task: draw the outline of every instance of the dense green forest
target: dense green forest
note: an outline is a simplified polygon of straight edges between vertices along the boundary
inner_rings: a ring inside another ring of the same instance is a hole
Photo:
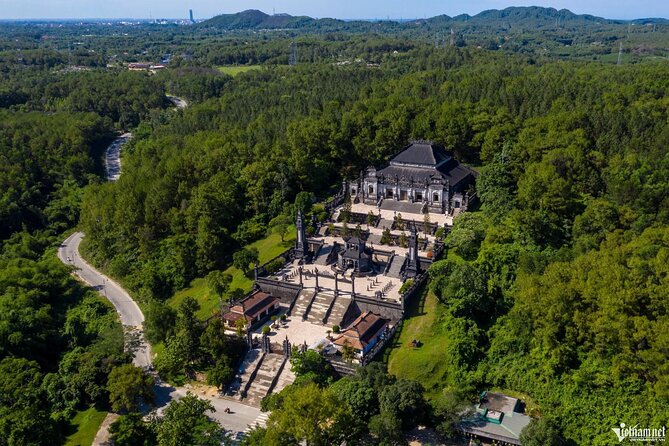
[[[296,358],[297,383],[264,404],[273,411],[267,430],[254,431],[247,444],[290,444],[307,438],[327,445],[340,440],[345,425],[351,442],[374,439],[396,445],[405,430],[422,421],[451,436],[454,416],[482,390],[493,387],[527,394],[552,437],[568,444],[610,445],[612,427],[622,423],[651,427],[669,424],[669,275],[669,75],[665,62],[640,51],[620,66],[594,59],[595,54],[575,45],[545,54],[515,40],[502,44],[498,32],[483,25],[452,44],[433,41],[436,23],[454,24],[450,17],[426,21],[426,31],[394,36],[368,29],[264,34],[222,33],[211,23],[198,28],[140,28],[120,41],[110,31],[71,52],[63,44],[81,29],[67,26],[50,41],[17,24],[0,31],[0,308],[0,444],[40,444],[39,429],[62,440],[74,412],[92,405],[109,407],[108,374],[129,359],[122,352],[122,333],[107,305],[77,284],[55,258],[53,248],[76,223],[86,234],[89,259],[120,280],[146,305],[175,323],[152,335],[154,340],[181,339],[182,358],[157,364],[164,374],[179,380],[185,363],[215,368],[228,377],[232,365],[215,357],[237,357],[239,345],[212,342],[217,326],[207,331],[191,320],[196,310],[190,300],[175,315],[159,304],[195,279],[231,265],[233,252],[266,234],[276,216],[290,217],[296,195],[303,190],[325,200],[345,178],[354,178],[366,165],[382,163],[412,138],[441,141],[459,160],[477,167],[480,210],[460,216],[446,239],[447,253],[431,267],[427,291],[437,296],[443,315],[435,328],[448,333],[448,362],[435,385],[391,377],[380,363],[339,381],[316,357]],[[101,151],[118,130],[133,130],[134,140],[124,148],[122,178],[116,183],[102,182]],[[159,58],[171,52],[169,67],[154,76],[122,70],[121,62]],[[603,47],[609,56],[628,27],[611,21],[591,33],[592,40],[620,33]],[[337,421],[319,432],[295,423],[295,412],[310,421],[324,417]],[[235,63],[263,65],[233,77],[217,71],[215,66]],[[186,111],[167,110],[166,92],[183,96],[191,102]],[[533,36],[548,40],[551,18],[533,26]],[[638,34],[662,47],[661,25]],[[300,64],[288,66],[289,42],[299,42]],[[20,52],[8,43],[8,34],[25,44]],[[131,416],[122,421],[133,429],[143,424]]]

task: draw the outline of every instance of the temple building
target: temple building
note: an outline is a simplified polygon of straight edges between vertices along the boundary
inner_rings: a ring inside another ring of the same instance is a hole
[[[367,249],[364,241],[356,237],[351,237],[349,238],[345,238],[345,247],[338,255],[338,261],[339,267],[343,270],[351,268],[358,273],[365,273],[371,271],[371,251]]]
[[[475,172],[457,161],[453,157],[441,144],[425,141],[414,141],[389,160],[389,165],[378,170],[371,166],[358,180],[349,184],[349,192],[353,199],[367,204],[381,206],[384,200],[414,203],[422,203],[425,211],[450,214],[466,210],[472,198],[469,188],[475,181]]]
[[[227,326],[235,329],[238,319],[245,319],[245,325],[251,327],[261,322],[275,312],[279,310],[280,306],[280,299],[262,291],[257,291],[231,306],[230,311],[223,315],[223,319]]]
[[[500,445],[520,445],[520,435],[522,431],[530,422],[531,418],[523,413],[523,406],[520,400],[500,393],[482,392],[479,403],[474,408],[473,414],[465,418],[457,425],[457,429],[466,437],[472,439],[476,438],[485,442]]]
[[[377,314],[367,311],[359,316],[335,338],[333,343],[340,348],[347,342],[355,351],[359,358],[375,346],[387,329],[390,321]]]

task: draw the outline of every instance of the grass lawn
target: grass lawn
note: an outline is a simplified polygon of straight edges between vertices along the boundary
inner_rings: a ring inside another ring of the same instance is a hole
[[[446,369],[446,352],[445,346],[448,341],[446,335],[441,327],[440,318],[442,310],[436,296],[425,289],[422,293],[413,300],[409,304],[403,324],[384,353],[384,359],[387,363],[389,372],[399,378],[413,379],[421,383],[426,389],[426,397],[430,399],[437,396],[444,388]],[[416,349],[410,344],[414,339],[419,340],[423,345]]]
[[[77,413],[71,422],[73,433],[67,437],[65,446],[87,446],[91,445],[99,428],[106,416],[108,412],[100,411],[94,408],[90,408],[88,409]]]
[[[191,283],[190,287],[184,289],[176,293],[168,300],[168,304],[173,308],[177,308],[180,303],[184,300],[186,296],[191,296],[197,300],[201,308],[196,315],[201,319],[206,319],[219,310],[219,302],[218,297],[211,294],[207,286],[204,278],[196,278]],[[274,233],[270,234],[265,238],[249,244],[247,248],[254,247],[258,249],[259,253],[259,260],[260,264],[265,263],[285,251],[293,245],[296,236],[294,225],[289,228],[282,242],[279,234]],[[239,288],[246,292],[250,291],[253,285],[253,280],[245,276],[242,271],[231,265],[225,272],[232,275],[233,279],[229,289]]]
[[[233,77],[241,73],[252,70],[256,70],[261,69],[261,65],[242,65],[240,66],[234,65],[232,66],[220,66],[216,68],[221,72],[227,74]]]

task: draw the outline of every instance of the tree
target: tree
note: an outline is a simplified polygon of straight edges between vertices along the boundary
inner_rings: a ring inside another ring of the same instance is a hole
[[[343,206],[340,212],[340,221],[342,221],[345,225],[349,223],[350,221],[352,210],[352,204],[351,197],[347,192],[344,202]]]
[[[386,245],[388,245],[392,243],[392,238],[391,234],[390,229],[386,228],[384,228],[382,232],[382,235],[380,239],[380,243]]]
[[[291,365],[291,369],[295,375],[303,380],[310,380],[320,385],[326,385],[331,381],[334,375],[334,371],[328,361],[319,353],[312,350],[308,350],[300,353],[294,345],[290,361]]]
[[[224,273],[221,271],[211,271],[206,277],[206,282],[209,289],[214,295],[218,297],[222,305],[223,297],[227,292],[232,281],[232,277],[229,273]]]
[[[272,412],[267,422],[266,440],[268,444],[284,444],[285,440],[290,439],[290,443],[299,443],[303,441],[308,445],[325,445],[339,444],[353,439],[350,430],[353,420],[351,414],[346,405],[341,403],[337,398],[326,389],[322,389],[312,383],[301,386],[291,386],[288,393],[283,399],[279,408]]]
[[[447,438],[455,438],[459,433],[456,428],[458,423],[464,418],[466,418],[471,410],[471,404],[464,398],[454,392],[445,392],[433,401],[433,413],[437,420],[437,429],[440,434]]]
[[[20,358],[6,357],[0,363],[0,445],[4,441],[8,441],[7,445],[16,444],[41,444],[44,439],[43,435],[47,435],[47,438],[58,438],[55,423],[50,418],[46,398],[40,386],[42,375],[36,362]]]
[[[225,440],[225,431],[218,422],[212,420],[207,416],[207,412],[214,412],[215,410],[211,403],[188,392],[183,398],[171,402],[164,411],[164,417],[156,421],[156,427],[158,446],[219,446]]]
[[[424,213],[423,222],[423,230],[426,236],[430,234],[432,230],[432,227],[430,219],[430,215],[429,211],[426,210]]]
[[[146,318],[144,324],[145,334],[148,341],[154,343],[164,342],[167,338],[173,334],[176,320],[176,312],[169,306],[157,300],[151,300],[146,311]]]
[[[404,428],[409,429],[413,427],[420,422],[426,413],[426,404],[423,398],[424,389],[421,384],[415,381],[404,379],[399,379],[394,383],[383,388],[379,395],[380,409],[382,414],[393,414],[402,421]]]
[[[354,418],[366,421],[379,412],[379,404],[377,394],[372,386],[367,382],[356,377],[345,377],[336,382],[330,387],[330,391],[340,400],[344,402],[349,406]]]
[[[523,446],[559,446],[563,444],[559,430],[553,421],[551,421],[544,418],[532,419],[530,423],[521,431],[520,440]]]
[[[287,235],[288,230],[293,223],[292,218],[286,215],[281,214],[270,221],[269,226],[271,232],[277,233],[281,236],[281,240],[283,243],[286,233]]]
[[[405,227],[405,223],[404,221],[401,213],[397,213],[394,218],[395,228],[399,230],[404,231]]]
[[[374,226],[374,225],[376,221],[376,217],[372,211],[370,210],[367,215],[366,218],[366,222],[368,229],[370,226]]]
[[[109,375],[108,380],[107,389],[109,393],[109,400],[113,411],[118,412],[132,412],[137,410],[141,401],[151,404],[154,400],[154,396],[153,387],[154,381],[152,377],[144,372],[142,369],[131,364],[124,364],[113,369]]]
[[[238,337],[242,337],[244,335],[247,324],[247,322],[245,318],[240,318],[235,321],[236,333]]]
[[[207,384],[214,385],[218,388],[221,389],[235,378],[235,371],[232,366],[230,359],[226,356],[223,357],[219,358],[215,365],[207,372]]]
[[[468,260],[473,259],[478,252],[481,243],[485,236],[485,222],[480,214],[471,213],[467,212],[459,215],[455,218],[454,225],[446,238],[446,243],[448,247],[453,249],[459,255]]]
[[[355,357],[356,353],[355,350],[351,344],[348,340],[345,340],[341,350],[342,359],[349,364],[352,362]]]
[[[405,232],[403,232],[400,234],[399,241],[399,246],[404,248],[408,247],[408,241],[407,236]]]
[[[402,446],[407,444],[402,429],[402,421],[393,413],[385,412],[371,417],[369,424],[370,433],[375,436],[380,446]]]
[[[305,215],[311,212],[312,207],[315,200],[315,196],[312,192],[302,191],[296,195],[294,203],[296,210],[302,211]]]
[[[225,333],[225,326],[222,320],[218,318],[212,318],[209,321],[200,339],[201,351],[206,358],[204,358],[206,363],[213,363],[219,358],[223,356],[229,357],[233,363],[245,352],[246,347],[244,342],[239,336],[229,335]]]
[[[249,248],[244,248],[238,251],[233,254],[233,265],[237,268],[245,273],[249,272],[249,265],[253,265],[257,263],[259,259],[259,252],[257,248],[253,247]]]
[[[142,415],[138,413],[131,413],[126,415],[123,415],[110,425],[109,430],[114,445],[121,446],[151,446],[155,444],[157,439],[155,434],[152,430],[150,424],[142,420]]]

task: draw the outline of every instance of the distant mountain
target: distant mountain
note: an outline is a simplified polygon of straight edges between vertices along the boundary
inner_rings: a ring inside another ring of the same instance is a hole
[[[244,29],[270,29],[293,28],[302,28],[311,24],[317,20],[304,16],[292,16],[288,14],[280,14],[270,15],[258,10],[246,10],[241,12],[233,14],[225,14],[216,16],[199,24],[200,27],[210,27],[229,30]]]
[[[445,15],[441,15],[426,19],[421,19],[399,23],[393,22],[380,22],[373,24],[376,30],[395,29],[400,26],[432,25],[430,26],[453,25],[458,24],[462,26],[504,28],[518,26],[526,28],[542,28],[556,25],[565,26],[609,25],[627,23],[628,21],[608,19],[586,14],[576,14],[566,9],[559,10],[552,8],[531,6],[527,7],[509,7],[502,10],[487,10],[473,16],[463,14],[452,17]],[[202,22],[197,26],[225,30],[264,29],[326,29],[330,30],[339,29],[343,30],[368,29],[373,25],[371,21],[346,21],[335,19],[316,19],[305,16],[292,16],[288,14],[281,14],[269,15],[259,10],[247,10],[233,14],[223,14]],[[644,18],[630,21],[636,23],[668,23],[667,19],[660,19]]]

